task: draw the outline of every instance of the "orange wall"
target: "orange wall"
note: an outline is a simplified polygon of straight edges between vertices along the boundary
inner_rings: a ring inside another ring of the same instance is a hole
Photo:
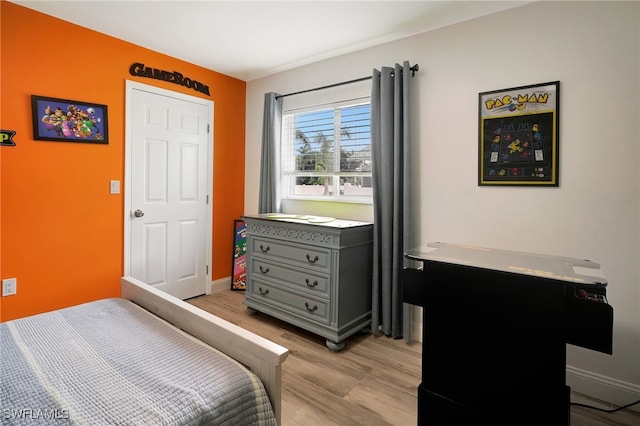
[[[0,146],[0,274],[1,278],[18,277],[17,295],[0,298],[0,322],[101,298],[121,295],[119,279],[123,274],[123,222],[124,194],[114,195],[109,194],[109,180],[118,179],[124,189],[125,80],[131,80],[214,101],[214,167],[212,280],[230,276],[233,220],[241,215],[244,208],[245,82],[194,65],[16,5],[1,1],[0,128],[15,131],[16,147]],[[33,141],[30,98],[32,94],[108,105],[109,145],[76,143]],[[178,72],[209,86],[211,97],[172,83],[129,75],[129,67],[136,61],[151,67]]]

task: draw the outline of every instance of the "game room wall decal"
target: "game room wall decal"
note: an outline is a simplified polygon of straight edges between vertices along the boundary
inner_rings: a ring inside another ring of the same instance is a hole
[[[33,130],[35,140],[108,144],[108,132],[107,105],[32,95],[32,108]]]
[[[181,73],[177,71],[168,71],[146,66],[142,63],[134,63],[129,67],[129,72],[132,76],[136,76],[160,80],[166,81],[192,89],[196,91],[210,96],[209,86],[185,76]]]
[[[533,186],[558,186],[559,153],[558,126],[559,100],[559,81],[485,92],[479,94],[479,152],[478,185],[483,186],[510,185]]]
[[[14,140],[13,141],[13,136],[15,136],[16,132],[12,130],[0,130],[0,146],[16,146],[16,144]]]

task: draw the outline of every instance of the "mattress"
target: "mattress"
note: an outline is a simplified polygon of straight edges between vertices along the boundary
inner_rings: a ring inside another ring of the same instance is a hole
[[[72,425],[256,425],[277,425],[266,391],[257,376],[234,360],[127,300],[121,299],[105,299],[93,302],[0,324],[0,423],[7,425],[67,424]]]

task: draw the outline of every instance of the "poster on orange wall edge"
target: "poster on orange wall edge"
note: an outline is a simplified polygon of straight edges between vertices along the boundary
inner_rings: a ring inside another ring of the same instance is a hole
[[[231,285],[231,290],[236,291],[241,291],[246,290],[246,255],[247,249],[246,228],[246,224],[243,220],[237,219],[234,222],[233,254],[232,276]]]

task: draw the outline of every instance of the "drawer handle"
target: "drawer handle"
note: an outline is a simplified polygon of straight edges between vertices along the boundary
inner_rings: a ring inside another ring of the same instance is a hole
[[[262,296],[265,296],[269,294],[269,290],[267,289],[263,291],[262,287],[259,287],[259,291]]]
[[[268,273],[271,270],[268,267],[263,269],[263,267],[261,264],[259,267],[260,272],[264,274]]]
[[[306,308],[309,312],[313,312],[317,310],[318,309],[317,305],[314,305],[313,308],[310,308],[308,302],[305,302],[305,306]]]
[[[305,281],[307,285],[307,286],[312,288],[317,286],[318,285],[318,281],[316,280],[312,283],[310,283],[309,279],[305,279]]]
[[[319,259],[318,255],[317,257],[316,255],[312,260],[309,255],[308,253],[306,256],[306,260],[307,259],[309,263],[316,263]]]
[[[270,246],[263,247],[263,245],[260,245],[260,249],[263,253],[267,253],[270,249]]]

